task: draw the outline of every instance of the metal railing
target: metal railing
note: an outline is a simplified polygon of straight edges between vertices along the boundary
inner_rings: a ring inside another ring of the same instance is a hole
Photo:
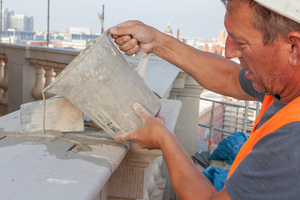
[[[248,117],[249,113],[249,110],[252,110],[256,112],[255,115],[255,120],[257,117],[258,113],[260,109],[260,102],[256,102],[256,107],[252,107],[249,105],[249,101],[245,101],[245,104],[243,105],[236,103],[220,101],[206,98],[200,97],[200,100],[208,101],[212,102],[211,112],[210,123],[209,125],[205,124],[198,123],[198,126],[209,128],[209,138],[208,147],[209,155],[211,155],[212,151],[212,147],[213,141],[212,143],[213,132],[214,130],[222,132],[222,138],[223,138],[232,134],[234,132],[225,129],[223,128],[219,128],[215,127],[215,107],[216,103],[221,104],[225,106],[228,106],[245,109],[244,115],[242,132],[247,133],[247,126],[249,123]],[[223,116],[223,123],[224,125],[225,113],[227,111],[224,111]]]

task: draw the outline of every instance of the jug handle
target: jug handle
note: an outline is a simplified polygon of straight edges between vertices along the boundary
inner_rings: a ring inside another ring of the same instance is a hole
[[[147,54],[146,54],[140,47],[137,53],[137,54],[140,58],[140,61],[137,68],[135,69],[140,76],[141,76],[144,81],[145,79],[145,74],[148,61],[149,58]],[[106,30],[103,34],[108,36],[109,37],[110,35],[109,30],[110,29]]]
[[[141,76],[144,81],[145,79],[145,74],[148,61],[149,58],[147,54],[146,54],[140,47],[137,53],[137,54],[140,58],[140,61],[137,68],[136,69],[137,73]]]

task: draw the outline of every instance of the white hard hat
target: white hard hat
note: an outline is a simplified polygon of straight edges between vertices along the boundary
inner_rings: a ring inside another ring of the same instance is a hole
[[[300,23],[300,0],[255,0],[256,2],[269,9],[288,18]]]

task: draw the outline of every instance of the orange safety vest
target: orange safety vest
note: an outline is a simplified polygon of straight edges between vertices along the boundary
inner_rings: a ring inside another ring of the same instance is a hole
[[[263,103],[261,109],[252,129],[249,139],[245,143],[240,150],[235,159],[228,174],[227,179],[231,176],[239,164],[252,150],[257,141],[258,141],[263,137],[268,134],[273,132],[282,127],[290,123],[300,121],[300,97],[297,98],[284,107],[278,112],[274,115],[258,129],[256,131],[256,128],[260,120],[264,113],[273,102],[274,98],[271,96],[265,95]]]

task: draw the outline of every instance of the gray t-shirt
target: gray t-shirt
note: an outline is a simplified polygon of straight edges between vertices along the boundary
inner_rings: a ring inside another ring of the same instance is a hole
[[[229,179],[225,181],[225,187],[231,199],[236,200],[300,200],[300,122],[293,122],[265,136],[255,144],[252,151],[239,165]],[[257,98],[262,101],[265,95],[256,91],[252,86],[252,82],[245,78],[245,70],[241,70],[240,75],[240,82],[241,86],[246,93]],[[269,119],[282,108],[287,104],[280,101],[275,98],[275,100],[271,106],[267,109],[257,127],[259,127]]]

